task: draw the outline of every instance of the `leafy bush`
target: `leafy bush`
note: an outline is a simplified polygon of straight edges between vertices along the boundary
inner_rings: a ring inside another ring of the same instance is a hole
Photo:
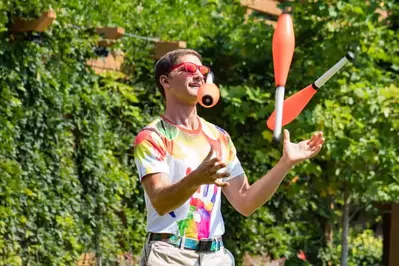
[[[382,265],[382,241],[381,237],[376,237],[373,231],[369,230],[365,230],[360,233],[352,233],[348,240],[349,249],[348,260],[348,266],[356,266],[360,265],[364,266],[375,265]],[[329,265],[326,263],[331,261],[332,265],[340,265],[340,257],[342,246],[338,244],[334,246],[329,246],[326,248],[319,251],[319,258],[325,263],[322,265]]]

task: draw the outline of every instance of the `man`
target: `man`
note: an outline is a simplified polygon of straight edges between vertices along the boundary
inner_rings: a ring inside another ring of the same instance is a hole
[[[234,265],[234,258],[223,245],[224,224],[220,209],[221,191],[235,209],[243,215],[248,216],[265,203],[275,192],[288,171],[297,163],[314,156],[320,151],[324,140],[321,132],[314,134],[311,139],[291,144],[288,131],[284,131],[284,143],[283,154],[280,160],[269,172],[250,186],[238,159],[233,142],[226,131],[206,121],[197,115],[197,92],[210,70],[201,64],[201,56],[194,50],[182,49],[167,53],[157,63],[155,69],[155,80],[165,100],[166,106],[164,114],[144,128],[136,137],[134,156],[140,179],[145,191],[148,236],[142,254],[141,265]]]

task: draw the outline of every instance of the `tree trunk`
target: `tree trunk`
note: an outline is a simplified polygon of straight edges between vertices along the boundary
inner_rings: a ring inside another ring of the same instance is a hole
[[[344,204],[343,208],[342,227],[342,238],[341,242],[342,246],[341,257],[341,266],[347,266],[348,246],[349,221],[350,220],[349,215],[350,210],[349,195],[349,190],[348,185],[349,184],[345,183],[344,192]]]
[[[327,221],[325,225],[324,234],[324,235],[326,242],[327,245],[330,246],[333,244],[333,232],[331,223]]]
[[[324,234],[327,246],[332,247],[333,243],[333,232],[331,223],[328,221],[327,220],[325,226],[325,230]],[[333,262],[332,261],[328,261],[328,266],[332,266],[333,264]]]
[[[328,219],[327,218],[324,227],[324,235],[326,242],[326,243],[328,246],[332,246],[333,244],[333,223]],[[333,202],[331,198],[329,201],[329,212],[332,213],[334,212],[334,207],[335,207]]]
[[[324,235],[326,243],[327,246],[333,248],[333,240],[334,234],[333,229],[334,227],[331,219],[326,219],[324,227]],[[331,197],[329,197],[329,212],[332,214],[334,210],[334,206],[335,208],[333,201]],[[329,266],[333,266],[333,262],[332,261],[328,261],[327,264]]]

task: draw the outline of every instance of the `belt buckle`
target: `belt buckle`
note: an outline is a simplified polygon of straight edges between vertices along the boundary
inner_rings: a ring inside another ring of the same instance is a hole
[[[213,243],[213,239],[201,239],[199,242],[198,251],[202,252],[205,251],[211,251],[212,243]]]

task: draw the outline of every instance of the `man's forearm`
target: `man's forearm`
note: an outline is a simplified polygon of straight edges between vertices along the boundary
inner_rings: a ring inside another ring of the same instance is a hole
[[[175,183],[169,185],[163,186],[156,190],[152,196],[152,203],[154,207],[158,214],[162,216],[169,212],[174,210],[183,205],[195,192],[198,189],[199,185],[194,182],[190,175],[188,175],[179,181]]]
[[[278,188],[284,178],[288,172],[294,165],[282,159],[270,170],[270,171],[257,181],[253,184],[244,192],[242,202],[244,203],[243,212],[248,216],[264,204],[271,198]]]

